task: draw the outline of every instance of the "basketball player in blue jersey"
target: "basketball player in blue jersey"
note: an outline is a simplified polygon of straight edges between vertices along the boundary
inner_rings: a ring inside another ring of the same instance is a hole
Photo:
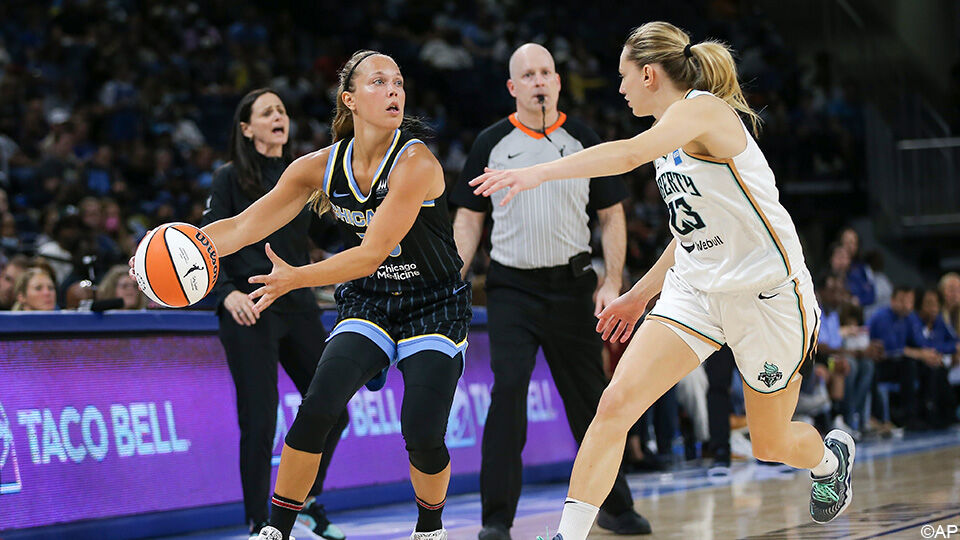
[[[472,181],[478,195],[510,188],[501,205],[520,192],[550,180],[617,175],[654,161],[659,189],[669,209],[673,241],[655,265],[632,289],[601,311],[597,328],[604,339],[627,341],[649,301],[659,293],[659,299],[629,345],[603,397],[576,459],[556,539],[581,540],[587,537],[600,505],[613,485],[628,429],[650,405],[725,342],[731,347],[744,383],[745,402],[754,455],[760,460],[779,462],[811,471],[813,482],[809,510],[814,521],[824,524],[839,515],[852,501],[851,470],[855,453],[854,442],[847,433],[834,429],[822,441],[814,426],[792,421],[800,386],[800,370],[817,341],[819,310],[793,222],[779,202],[775,179],[759,147],[737,113],[747,115],[756,132],[757,116],[743,98],[731,53],[724,44],[712,40],[692,45],[686,33],[667,22],[650,22],[632,31],[620,55],[621,91],[635,116],[655,116],[654,127],[630,139],[600,144],[555,161],[523,169],[489,171]]]
[[[263,238],[293,219],[308,202],[320,213],[332,208],[349,248],[322,262],[292,268],[265,246],[274,268],[269,275],[250,277],[250,282],[264,285],[251,293],[258,313],[293,289],[343,283],[336,291],[339,316],[297,416],[285,440],[272,503],[270,525],[261,531],[261,539],[286,540],[316,474],[325,440],[340,413],[359,388],[395,363],[403,374],[404,388],[401,421],[420,518],[411,539],[436,540],[448,538],[440,520],[450,475],[450,460],[444,441],[447,419],[461,372],[471,310],[471,288],[459,278],[462,262],[455,247],[444,195],[445,185],[441,165],[426,147],[405,129],[403,76],[391,57],[371,51],[359,51],[342,67],[333,130],[335,144],[297,159],[285,171],[274,188],[237,216],[215,222],[203,228],[223,257]]]

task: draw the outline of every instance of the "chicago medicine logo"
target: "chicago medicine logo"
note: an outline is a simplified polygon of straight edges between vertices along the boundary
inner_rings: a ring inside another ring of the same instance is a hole
[[[9,419],[6,414],[1,403],[0,405],[0,495],[16,493],[20,492],[22,488],[22,483],[18,464],[17,460],[12,431]]]

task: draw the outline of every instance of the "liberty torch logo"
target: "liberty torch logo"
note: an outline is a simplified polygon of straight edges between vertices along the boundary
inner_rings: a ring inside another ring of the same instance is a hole
[[[782,373],[776,365],[765,362],[764,365],[764,371],[759,374],[758,380],[766,384],[768,388],[772,386],[783,377]]]
[[[19,469],[17,461],[12,432],[9,420],[3,408],[2,404],[0,404],[0,495],[21,492],[22,486]]]

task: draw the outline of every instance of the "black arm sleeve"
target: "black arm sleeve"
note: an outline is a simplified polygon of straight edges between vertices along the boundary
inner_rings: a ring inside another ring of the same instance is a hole
[[[490,208],[490,202],[489,198],[473,194],[473,187],[469,186],[468,182],[482,174],[489,163],[490,154],[495,145],[508,134],[514,128],[507,119],[503,119],[482,131],[475,140],[462,170],[458,181],[451,190],[448,200],[451,206],[462,207],[479,212],[487,212]]]
[[[239,212],[233,206],[232,188],[235,183],[234,178],[235,174],[231,165],[226,165],[214,172],[211,190],[201,222],[201,227],[221,219],[231,217]],[[238,289],[233,277],[228,274],[225,265],[221,264],[217,281],[212,292],[217,298],[217,306],[218,312],[228,294]]]
[[[588,209],[594,211],[607,208],[626,199],[628,195],[628,191],[622,177],[617,175],[614,176],[591,178]],[[596,145],[602,142],[597,134],[590,128],[578,120],[569,117],[563,126],[577,139],[581,142],[584,148]]]

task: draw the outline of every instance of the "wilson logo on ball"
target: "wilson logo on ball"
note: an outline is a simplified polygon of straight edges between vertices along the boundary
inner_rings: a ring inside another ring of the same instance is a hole
[[[206,248],[212,271],[212,280],[215,282],[218,276],[218,257],[216,249],[212,242],[205,236],[201,230],[197,229],[194,238],[200,242],[202,246]]]

